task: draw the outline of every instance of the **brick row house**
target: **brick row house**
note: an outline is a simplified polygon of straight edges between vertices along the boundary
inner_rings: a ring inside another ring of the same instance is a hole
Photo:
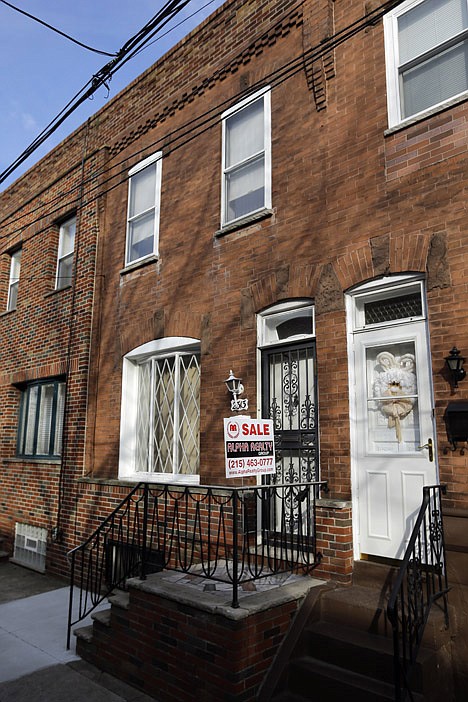
[[[456,700],[468,678],[466,604],[468,577],[468,460],[464,452],[468,384],[451,376],[445,359],[454,347],[468,354],[466,257],[468,244],[466,203],[468,0],[407,0],[397,3],[333,0],[229,1],[5,191],[0,196],[0,460],[0,533],[10,541],[16,562],[68,576],[67,552],[85,540],[138,482],[169,486],[242,485],[241,480],[226,479],[223,419],[231,414],[225,381],[231,369],[242,378],[249,416],[275,420],[276,482],[326,481],[328,489],[317,501],[317,542],[322,558],[312,574],[340,594],[358,585],[366,566],[394,567],[401,561],[426,485],[445,484],[443,507],[452,595],[451,640],[444,650]],[[194,671],[186,689],[169,676],[170,661],[149,672],[154,653],[125,665],[92,659],[127,680],[169,699],[219,699],[219,691]],[[277,622],[274,642],[251,675],[252,660],[240,663],[224,699],[253,699],[268,669],[279,670],[278,650],[301,599],[277,609],[261,608],[267,632]],[[175,614],[173,601],[157,602],[138,591],[135,606]],[[116,659],[134,646],[120,630]],[[443,417],[451,414],[458,422],[458,434],[452,435]],[[216,628],[204,620],[198,631]]]

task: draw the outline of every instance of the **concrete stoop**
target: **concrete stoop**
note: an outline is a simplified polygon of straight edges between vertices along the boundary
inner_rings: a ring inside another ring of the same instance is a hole
[[[298,642],[295,646],[276,692],[269,698],[277,702],[303,702],[307,700],[377,702],[394,700],[393,638],[391,626],[386,617],[386,605],[394,573],[385,566],[372,564],[364,575],[357,574],[354,585],[322,591]],[[412,679],[412,689],[415,702],[454,701],[450,653],[451,649],[450,633],[446,630],[443,613],[435,609],[429,620]]]

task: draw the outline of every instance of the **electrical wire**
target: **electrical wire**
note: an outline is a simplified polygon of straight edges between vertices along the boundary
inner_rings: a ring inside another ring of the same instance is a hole
[[[129,39],[107,64],[97,72],[62,110],[15,160],[15,161],[0,174],[0,183],[4,182],[9,176],[47,140],[58,128],[83,102],[92,97],[101,86],[105,86],[109,91],[109,83],[116,72],[138,51],[142,49],[146,42],[153,38],[160,28],[164,26],[188,4],[191,0],[168,0],[163,7],[145,26]]]
[[[132,155],[135,156],[151,148],[164,147],[168,152],[172,153],[218,124],[219,118],[226,107],[239,99],[255,92],[261,87],[269,84],[273,89],[291,78],[304,68],[304,63],[312,62],[333,50],[363,30],[374,24],[388,11],[402,2],[402,0],[389,0],[382,5],[368,13],[325,40],[307,50],[263,78],[262,81],[250,87],[248,91],[244,91],[219,103],[194,119],[162,137]],[[123,167],[118,173],[88,190],[89,197],[94,191],[98,191],[96,196],[86,200],[84,204],[87,205],[125,182],[128,178],[127,169]],[[56,212],[63,211],[63,192],[60,196],[60,205],[54,210],[48,212],[49,217]],[[94,173],[87,182],[107,174],[105,169],[99,173]],[[105,190],[101,189],[117,178],[123,176],[121,180]],[[9,238],[21,229],[0,236],[0,239]],[[123,164],[125,160],[112,165],[112,169]],[[21,215],[18,219],[32,215],[30,210],[26,215]],[[70,200],[70,209],[75,205],[75,200]],[[28,240],[41,233],[35,232]],[[0,229],[8,226],[1,222]],[[44,203],[36,209],[44,209]],[[34,221],[39,222],[43,215]],[[73,189],[67,194],[72,195]],[[48,205],[54,204],[52,200]],[[10,219],[9,225],[13,224]]]
[[[107,52],[97,49],[85,44],[53,26],[33,15],[4,0],[0,0],[5,5],[51,30],[83,48],[92,52],[110,57],[116,56],[116,54]]]

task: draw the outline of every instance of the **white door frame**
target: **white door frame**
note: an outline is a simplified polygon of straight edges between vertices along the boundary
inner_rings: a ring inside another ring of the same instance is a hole
[[[421,284],[423,311],[422,317],[426,322],[426,338],[429,343],[427,323],[426,303],[423,284],[424,276],[420,275],[399,275],[382,278],[357,286],[346,294],[347,336],[348,365],[350,394],[349,401],[350,427],[351,462],[352,507],[353,511],[353,547],[355,560],[360,560],[361,554],[360,541],[360,515],[361,503],[359,493],[357,415],[356,371],[354,337],[356,330],[365,326],[357,317],[357,308],[356,301],[359,296],[366,297],[375,293],[376,298],[384,295],[385,291],[397,288],[404,290],[404,284]],[[438,473],[437,460],[437,449],[435,443],[435,425],[434,428],[434,453],[436,462],[435,469]],[[430,392],[433,399],[432,374],[429,371]],[[430,354],[429,344],[427,350]]]

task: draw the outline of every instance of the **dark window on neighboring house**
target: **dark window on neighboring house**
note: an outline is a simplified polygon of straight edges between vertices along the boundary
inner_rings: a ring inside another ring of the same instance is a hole
[[[60,379],[29,383],[22,391],[19,428],[18,434],[17,451],[17,456],[34,457],[50,457],[55,458],[60,457],[62,446],[62,436],[65,396],[65,382]]]

